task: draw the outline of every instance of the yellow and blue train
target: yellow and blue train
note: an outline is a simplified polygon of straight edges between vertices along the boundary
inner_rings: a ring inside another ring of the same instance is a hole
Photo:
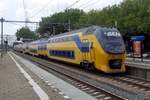
[[[92,26],[90,27],[84,28],[77,30],[57,35],[54,36],[46,39],[42,39],[38,40],[28,43],[20,44],[16,46],[15,45],[15,50],[21,50],[24,50],[20,52],[22,52],[31,54],[37,56],[46,56],[52,59],[58,60],[75,64],[77,64],[88,69],[94,69],[107,73],[120,73],[125,72],[125,63],[124,65],[126,55],[124,43],[121,35],[119,31],[115,28],[109,28],[96,26]]]

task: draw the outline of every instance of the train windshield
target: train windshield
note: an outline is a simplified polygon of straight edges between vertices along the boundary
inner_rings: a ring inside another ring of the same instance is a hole
[[[95,34],[98,39],[98,40],[106,52],[113,53],[124,53],[125,51],[125,49],[124,42],[120,33],[117,29],[97,29],[95,32]]]

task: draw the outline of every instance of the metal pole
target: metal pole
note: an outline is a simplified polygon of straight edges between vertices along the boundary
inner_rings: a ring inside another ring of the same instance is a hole
[[[143,41],[141,41],[141,60],[143,63]]]
[[[2,16],[1,21],[1,48],[3,52],[3,24],[4,20]]]
[[[55,26],[53,26],[53,35],[55,35]]]
[[[6,53],[8,50],[8,35],[6,35],[6,42],[5,40],[6,46]]]
[[[71,30],[70,23],[71,23],[69,18],[68,25],[68,29],[69,33]]]

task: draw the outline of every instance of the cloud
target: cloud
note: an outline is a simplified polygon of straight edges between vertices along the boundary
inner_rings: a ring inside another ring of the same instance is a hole
[[[24,20],[25,18],[25,13],[23,8],[18,8],[16,11],[16,19],[19,20]]]
[[[0,16],[2,16],[6,14],[6,10],[8,10],[6,7],[6,6],[5,2],[0,2]]]
[[[48,16],[54,14],[56,12],[64,11],[64,9],[72,4],[78,0],[24,0],[25,1],[26,9],[28,13],[28,16],[31,22],[32,21],[40,21],[41,19],[41,17]],[[25,14],[23,6],[23,0],[4,0],[0,0],[0,16],[2,16],[7,20],[25,20]],[[80,0],[78,3],[71,7],[73,8],[77,8],[84,9],[86,11],[88,11],[92,9],[101,9],[106,6],[120,3],[120,2],[124,0]],[[16,25],[11,25],[5,24],[5,33],[12,34],[14,34],[20,26]],[[34,18],[30,18],[32,15],[33,17]],[[22,25],[24,25],[23,23]]]
[[[113,4],[118,4],[123,0],[92,0],[92,1],[81,4],[83,5],[77,6],[78,7],[86,11],[88,11],[92,9],[101,9],[105,7],[115,5]]]

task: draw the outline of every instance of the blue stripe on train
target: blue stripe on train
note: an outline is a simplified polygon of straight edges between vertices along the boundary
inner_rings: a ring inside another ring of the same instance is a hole
[[[80,39],[78,35],[74,35],[76,36],[73,36],[73,38],[77,46],[80,50],[82,52],[89,52],[90,50],[90,46],[89,48],[90,43],[89,42],[83,43]]]

